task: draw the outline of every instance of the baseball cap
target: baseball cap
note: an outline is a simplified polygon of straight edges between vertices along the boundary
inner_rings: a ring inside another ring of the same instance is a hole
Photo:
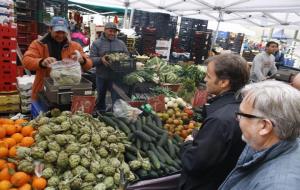
[[[120,31],[120,29],[118,29],[117,25],[115,23],[111,22],[107,23],[106,23],[104,28],[107,29],[117,29],[115,30]]]
[[[67,20],[65,18],[61,17],[53,17],[51,21],[50,25],[52,28],[52,30],[56,32],[57,31],[69,32],[68,31],[68,25],[69,27]]]

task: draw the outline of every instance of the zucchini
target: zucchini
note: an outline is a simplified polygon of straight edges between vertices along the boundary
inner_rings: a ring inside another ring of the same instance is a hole
[[[163,134],[157,144],[159,146],[163,146],[167,143],[168,139],[168,133],[163,133]]]
[[[147,134],[141,131],[136,131],[133,133],[137,136],[136,137],[143,141],[150,142],[151,142],[152,138]]]
[[[150,136],[155,138],[158,137],[158,134],[147,125],[144,125],[142,129],[144,129],[142,130]]]
[[[168,147],[168,151],[171,157],[174,158],[176,155],[174,146],[170,138],[169,140],[168,138],[167,143]]]
[[[164,155],[160,154],[156,148],[153,143],[150,143],[150,149],[157,157],[161,162],[161,164],[166,162],[166,159],[162,156]]]
[[[170,165],[174,165],[173,161],[169,155],[168,155],[162,147],[158,146],[157,149],[160,154],[162,154],[162,155],[165,159],[167,164],[168,163]]]
[[[156,170],[160,169],[161,165],[160,166],[160,161],[159,160],[153,151],[149,150],[148,152],[147,150],[148,157],[149,155],[150,160],[152,163],[155,169],[158,169]]]

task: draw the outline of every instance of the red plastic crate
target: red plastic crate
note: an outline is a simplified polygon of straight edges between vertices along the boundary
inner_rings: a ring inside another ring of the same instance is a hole
[[[37,30],[37,22],[31,21],[18,21],[17,23],[18,33],[35,33],[39,32]]]
[[[16,37],[17,35],[17,29],[16,25],[0,25],[0,38],[7,38]]]
[[[24,67],[22,66],[17,66],[17,77],[22,77],[24,74]]]
[[[16,84],[14,83],[0,83],[0,92],[7,92],[16,91],[17,89]]]
[[[3,49],[15,50],[17,46],[17,41],[14,39],[0,39],[0,48]]]
[[[16,82],[17,72],[17,65],[15,64],[9,64],[3,63],[1,64],[0,65],[0,83],[5,83],[7,82],[12,83]]]
[[[0,49],[0,64],[5,62],[16,63],[17,55],[16,50],[10,50],[4,49]]]
[[[21,34],[19,33],[17,37],[17,40],[18,44],[23,45],[30,45],[30,43],[36,39],[37,39],[37,34],[29,34],[31,33],[27,34]]]

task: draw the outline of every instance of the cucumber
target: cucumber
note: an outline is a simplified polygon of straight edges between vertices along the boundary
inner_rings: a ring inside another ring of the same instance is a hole
[[[149,143],[145,141],[143,142],[142,143],[142,148],[145,152],[146,151],[149,149]]]
[[[127,118],[121,117],[117,119],[119,119],[119,120],[123,121],[126,125],[130,125],[131,123]]]
[[[145,125],[149,124],[153,124],[152,119],[150,115],[149,114],[146,118],[146,123],[143,125],[147,124]]]
[[[135,130],[142,131],[142,123],[141,118],[138,118],[135,124],[136,128],[137,129]]]
[[[177,170],[180,170],[181,168],[180,164],[179,164],[175,161],[174,160],[173,165]]]
[[[183,142],[182,138],[177,134],[176,134],[173,136],[174,138],[177,142],[177,144],[179,144]]]
[[[160,154],[162,154],[162,155],[165,159],[167,164],[168,163],[170,165],[174,165],[173,161],[169,155],[168,155],[162,147],[158,146],[157,149]]]
[[[138,150],[140,150],[142,146],[141,140],[138,138],[136,140],[136,146]]]
[[[100,117],[106,124],[112,127],[117,128],[119,127],[117,126],[118,124],[113,120],[109,117],[105,116],[101,116],[103,117]]]
[[[114,117],[114,116],[113,112],[105,112],[104,115],[110,117]]]
[[[155,138],[158,137],[158,134],[147,125],[144,125],[142,128],[142,130],[150,136]]]
[[[127,125],[133,133],[135,131],[137,130],[135,125],[134,124],[131,124]]]
[[[145,125],[146,123],[146,117],[144,116],[142,116],[142,125]]]
[[[174,146],[170,138],[169,140],[168,138],[167,143],[168,147],[168,151],[171,157],[174,158],[176,155]]]
[[[150,177],[153,178],[158,178],[159,176],[159,174],[158,173],[154,171],[150,171],[149,174]]]
[[[131,154],[136,155],[136,154],[138,150],[138,148],[132,145],[130,146],[126,146],[126,148],[125,146],[126,152],[130,152]]]
[[[158,169],[156,170],[160,169],[161,165],[160,166],[160,161],[159,160],[153,151],[149,150],[148,152],[147,150],[148,157],[149,155],[150,160],[152,163],[155,169]]]
[[[118,124],[120,130],[121,130],[127,134],[128,136],[131,132],[131,131],[127,125],[122,121],[116,118],[112,118],[113,121]]]
[[[147,134],[141,131],[136,131],[133,133],[137,136],[136,137],[143,141],[150,142],[151,142],[152,138]]]
[[[172,173],[179,171],[178,170],[178,169],[172,166],[167,167],[169,168],[171,174]]]
[[[167,143],[168,139],[168,133],[163,133],[163,134],[157,144],[159,146],[163,146]]]
[[[136,171],[136,174],[142,179],[146,178],[148,176],[148,172],[146,170],[140,169]]]
[[[132,154],[128,152],[125,153],[125,157],[127,160],[127,162],[134,160],[135,160],[138,158]]]
[[[166,133],[166,130],[164,130],[155,126],[156,125],[147,125],[152,129],[158,134]]]
[[[163,126],[161,119],[156,115],[152,115],[153,120],[154,120],[157,127],[162,128]]]
[[[166,159],[162,156],[164,155],[160,154],[156,148],[153,143],[150,143],[150,149],[157,157],[161,162],[161,163],[165,163],[166,161]]]

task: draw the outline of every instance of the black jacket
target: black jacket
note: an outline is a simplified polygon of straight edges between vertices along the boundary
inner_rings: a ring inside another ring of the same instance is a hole
[[[183,144],[181,152],[182,167],[182,171],[179,188],[181,190],[215,190],[219,187],[226,177],[234,167],[245,145],[241,138],[241,133],[238,122],[235,117],[235,113],[239,108],[240,101],[236,100],[234,92],[227,92],[219,96],[214,97],[209,102],[210,104],[205,106],[204,111],[204,121],[202,127],[195,137],[193,141],[188,141]]]

